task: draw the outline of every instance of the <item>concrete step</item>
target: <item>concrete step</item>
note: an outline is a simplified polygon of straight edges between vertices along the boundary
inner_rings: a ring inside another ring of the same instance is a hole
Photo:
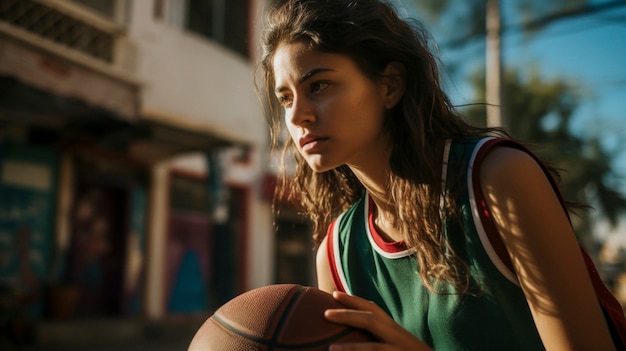
[[[207,317],[171,317],[161,320],[154,320],[137,318],[68,320],[62,321],[43,320],[34,322],[29,326],[30,330],[25,330],[20,339],[16,340],[0,340],[0,350],[35,351],[41,350],[52,351],[60,350],[71,351],[139,350],[153,351],[178,350],[186,350],[191,340],[206,318]]]

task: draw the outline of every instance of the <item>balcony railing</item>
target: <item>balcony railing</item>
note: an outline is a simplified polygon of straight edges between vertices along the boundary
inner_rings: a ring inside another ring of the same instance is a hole
[[[112,63],[114,59],[115,35],[118,30],[115,25],[101,19],[96,15],[92,15],[85,11],[77,10],[70,2],[65,2],[67,6],[62,6],[53,1],[17,0],[2,0],[0,4],[0,21],[70,49],[78,51],[102,62]]]

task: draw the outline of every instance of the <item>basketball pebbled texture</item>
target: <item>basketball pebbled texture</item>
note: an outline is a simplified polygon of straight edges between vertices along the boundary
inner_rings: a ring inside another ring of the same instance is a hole
[[[248,350],[271,351],[303,350],[316,351],[327,350],[330,344],[340,342],[370,342],[374,340],[370,334],[361,330],[328,322],[323,315],[325,309],[345,308],[333,299],[331,295],[318,289],[294,284],[277,284],[254,289],[238,296],[221,306],[197,331],[189,346],[189,351],[244,351]]]

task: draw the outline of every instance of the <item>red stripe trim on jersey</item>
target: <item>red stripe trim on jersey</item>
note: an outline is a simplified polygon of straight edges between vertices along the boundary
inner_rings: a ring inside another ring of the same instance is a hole
[[[369,201],[369,210],[367,216],[368,223],[369,229],[371,236],[378,247],[384,251],[388,253],[398,253],[407,250],[406,244],[404,240],[393,242],[387,242],[380,234],[377,230],[374,224],[374,215],[377,209],[373,200],[368,195]]]
[[[336,291],[347,292],[341,281],[338,270],[335,253],[336,255],[334,244],[334,229],[337,221],[332,221],[328,228],[327,235],[327,254],[330,268],[331,276]]]

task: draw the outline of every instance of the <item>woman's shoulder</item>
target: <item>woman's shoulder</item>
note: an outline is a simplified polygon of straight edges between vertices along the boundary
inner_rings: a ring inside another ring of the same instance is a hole
[[[484,141],[486,143],[490,141],[494,144],[489,147],[483,146],[484,150],[477,150],[480,155],[480,177],[482,185],[489,184],[496,184],[500,183],[511,184],[511,182],[523,182],[540,179],[545,180],[548,175],[547,169],[541,160],[533,153],[523,145],[516,141],[508,139],[503,140],[495,139]]]

